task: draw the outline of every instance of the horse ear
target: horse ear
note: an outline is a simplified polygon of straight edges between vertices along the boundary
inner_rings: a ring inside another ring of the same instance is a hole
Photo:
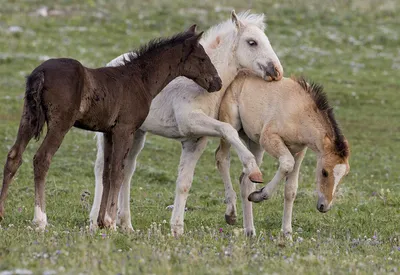
[[[243,23],[239,20],[235,12],[235,10],[232,10],[231,14],[232,18],[232,22],[235,23],[237,29],[239,30],[243,28],[244,27]]]
[[[196,46],[198,45],[201,38],[204,32],[205,31],[203,31],[199,33],[194,35],[191,37],[185,40],[185,45],[196,45]]]
[[[199,44],[199,42],[202,37],[204,33],[204,31],[201,32],[194,36],[196,36],[197,43]]]
[[[195,34],[196,33],[197,25],[195,24],[193,25],[187,29],[186,33],[190,33]]]
[[[333,141],[331,137],[327,134],[325,134],[325,136],[323,140],[324,151],[325,150],[327,150],[332,149],[333,143]]]

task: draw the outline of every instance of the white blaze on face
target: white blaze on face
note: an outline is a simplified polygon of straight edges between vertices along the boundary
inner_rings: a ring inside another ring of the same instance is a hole
[[[346,171],[346,164],[338,164],[334,167],[333,172],[334,180],[334,184],[332,196],[334,196],[335,191],[337,187],[337,186],[344,175],[345,175]]]

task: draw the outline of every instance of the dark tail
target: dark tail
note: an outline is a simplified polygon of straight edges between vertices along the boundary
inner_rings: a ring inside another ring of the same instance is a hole
[[[27,110],[27,118],[34,132],[34,136],[36,140],[39,140],[45,121],[45,111],[42,102],[42,93],[44,81],[44,71],[37,71],[39,72],[34,72],[27,78],[26,87],[25,97]]]

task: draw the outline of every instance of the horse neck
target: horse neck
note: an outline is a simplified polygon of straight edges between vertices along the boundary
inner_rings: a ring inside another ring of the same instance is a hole
[[[233,44],[229,41],[225,41],[227,42],[222,42],[223,44],[216,48],[212,48],[208,45],[204,45],[204,49],[210,58],[218,73],[222,81],[222,86],[221,90],[217,93],[212,93],[218,96],[221,100],[226,90],[236,76],[239,70],[238,66],[234,59]]]
[[[158,95],[167,84],[180,75],[180,64],[182,50],[179,46],[175,46],[164,50],[160,49],[152,55],[148,55],[140,56],[135,60],[136,67],[140,68],[141,80],[145,88],[151,97],[153,98]]]
[[[313,150],[317,155],[323,157],[326,153],[325,139],[327,135],[331,136],[331,130],[329,125],[318,111],[315,115],[307,115],[302,118],[300,118],[302,122],[301,125],[302,129],[300,130],[305,138],[305,142],[309,148]]]

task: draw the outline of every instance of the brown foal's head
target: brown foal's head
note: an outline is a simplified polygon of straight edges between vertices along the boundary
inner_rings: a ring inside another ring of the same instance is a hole
[[[196,25],[192,25],[187,32],[193,32],[193,36],[185,40],[183,44],[182,53],[182,62],[180,66],[181,74],[186,77],[191,79],[209,92],[214,92],[220,90],[222,87],[222,82],[220,78],[216,69],[212,63],[209,57],[202,46],[199,41],[203,33],[195,34]]]

